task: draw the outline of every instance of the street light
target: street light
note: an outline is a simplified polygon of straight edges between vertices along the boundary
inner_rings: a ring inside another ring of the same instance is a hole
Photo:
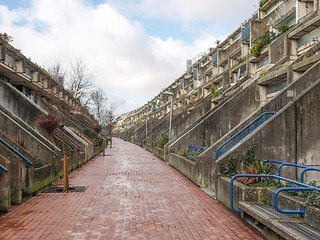
[[[167,92],[169,91],[163,93],[163,94],[171,97],[171,103],[170,112],[170,116],[169,131],[169,143],[171,140],[171,135],[172,121],[173,105],[173,95],[175,95],[171,92]]]

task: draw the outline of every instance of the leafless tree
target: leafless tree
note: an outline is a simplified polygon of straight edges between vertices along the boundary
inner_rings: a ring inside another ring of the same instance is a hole
[[[104,125],[106,126],[107,134],[107,135],[111,137],[112,135],[113,126],[115,121],[115,116],[116,106],[113,104],[112,104],[105,110],[104,115]]]
[[[48,69],[49,74],[55,79],[56,79],[63,87],[65,83],[66,71],[63,67],[60,62],[56,62],[55,64],[51,65]]]
[[[105,94],[101,88],[97,88],[97,89],[91,91],[90,94],[91,105],[93,106],[93,112],[95,116],[99,122],[100,125],[102,125],[104,121],[106,104],[108,99]]]
[[[89,98],[86,97],[88,97],[86,93],[87,93],[89,89],[93,86],[92,79],[92,73],[90,73],[86,64],[81,60],[77,60],[74,64],[72,62],[71,65],[71,71],[69,75],[70,78],[68,83],[67,84],[68,89],[72,92],[74,97],[82,102],[85,107],[88,103]]]

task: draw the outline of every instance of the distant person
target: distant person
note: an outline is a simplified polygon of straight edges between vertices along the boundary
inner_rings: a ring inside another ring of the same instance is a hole
[[[112,148],[112,137],[110,136],[109,138],[110,148]]]

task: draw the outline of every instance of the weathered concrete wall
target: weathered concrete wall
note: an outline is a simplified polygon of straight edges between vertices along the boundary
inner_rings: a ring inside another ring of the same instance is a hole
[[[320,129],[317,122],[320,116],[319,108],[320,100],[320,78],[293,101],[289,103],[271,119],[265,124],[261,126],[251,135],[245,139],[234,149],[222,157],[221,161],[231,155],[237,154],[244,155],[250,145],[256,141],[256,157],[259,159],[272,159],[292,163],[304,164],[308,166],[320,167],[318,146],[320,145]],[[282,170],[282,176],[299,180],[301,169],[287,167]],[[314,180],[318,181],[319,177],[318,172],[311,172],[306,175],[305,181],[310,181]]]
[[[0,175],[0,212],[3,211],[8,211],[11,206],[11,186],[10,181],[11,177],[11,174],[12,173],[3,171],[3,173],[4,174]],[[9,169],[10,167],[10,161],[8,160],[0,153],[0,164],[6,168]]]
[[[42,142],[42,138],[38,139],[39,135],[34,135],[23,127],[12,118],[11,118],[6,114],[0,110],[0,128],[6,135],[11,136],[13,141],[23,141],[26,145],[27,151],[35,158],[41,159],[45,164],[52,162],[54,158],[54,154],[55,150],[57,154],[61,154],[58,149],[51,150],[52,146],[48,146],[46,142]]]
[[[269,49],[269,53],[270,63],[275,63],[277,62],[288,52],[286,48],[288,47],[288,41],[287,34],[284,34],[270,44]]]
[[[26,97],[12,86],[3,82],[4,81],[0,81],[0,99],[1,105],[9,111],[14,114],[20,118],[28,124],[33,127],[36,127],[35,123],[38,116],[38,115],[42,113],[37,106],[33,103]]]
[[[189,145],[193,145],[204,146],[204,139],[210,145],[214,143],[230,130],[254,111],[260,106],[260,98],[257,86],[256,84],[253,84],[236,94],[236,95],[220,106],[202,121],[201,121],[197,127],[193,129],[178,141],[169,147],[169,152],[173,152],[180,149],[186,149]]]

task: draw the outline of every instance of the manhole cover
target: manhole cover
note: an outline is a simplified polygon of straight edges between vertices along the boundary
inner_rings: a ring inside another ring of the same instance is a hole
[[[76,186],[72,187],[69,187],[68,192],[85,192],[88,187],[89,186]],[[42,192],[43,193],[59,193],[63,192],[63,187],[51,187],[47,189]]]

